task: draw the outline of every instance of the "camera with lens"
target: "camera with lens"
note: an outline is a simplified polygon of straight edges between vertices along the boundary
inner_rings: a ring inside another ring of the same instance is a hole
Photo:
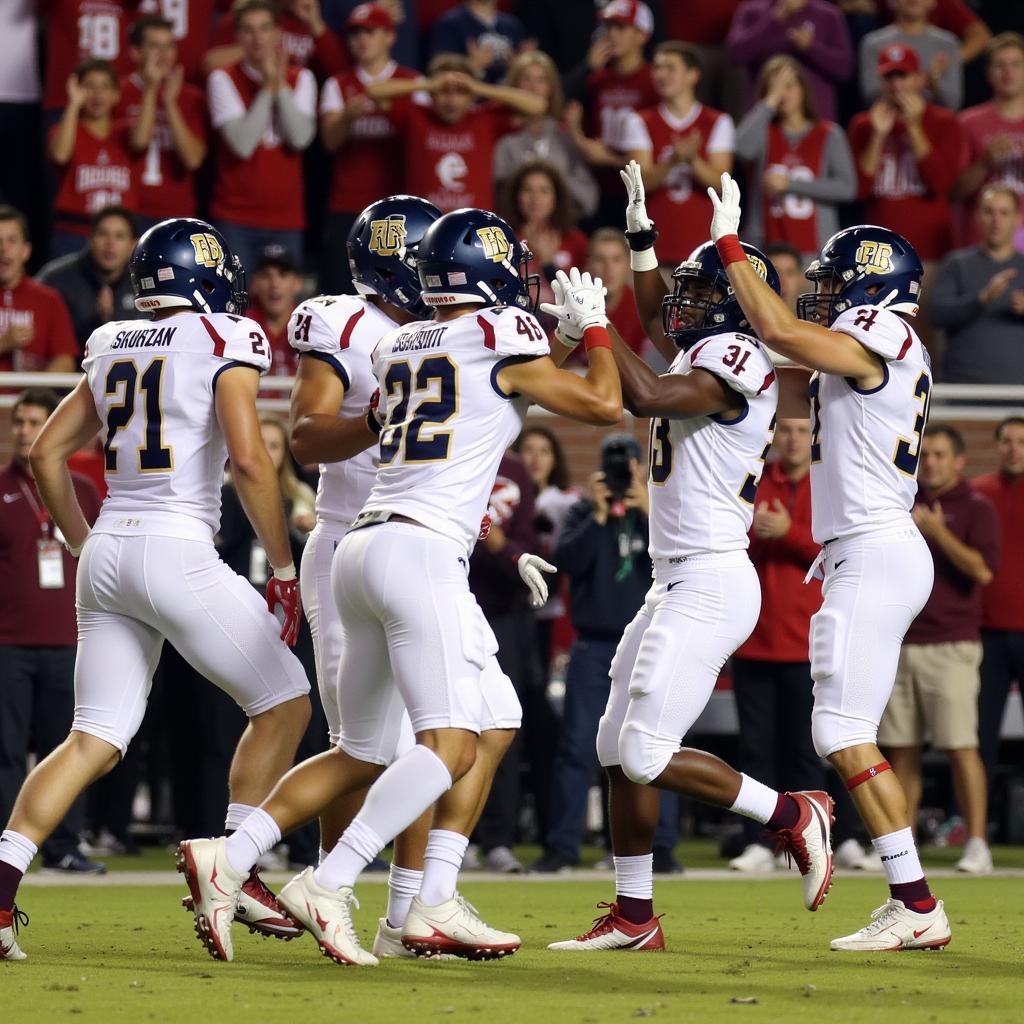
[[[604,475],[604,481],[611,493],[611,502],[621,502],[632,482],[631,460],[639,460],[639,448],[635,440],[628,435],[619,434],[608,438],[602,446],[602,461],[601,468]]]

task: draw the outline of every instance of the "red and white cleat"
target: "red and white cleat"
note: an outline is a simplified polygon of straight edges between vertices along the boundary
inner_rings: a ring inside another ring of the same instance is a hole
[[[432,956],[447,954],[470,960],[483,960],[498,959],[515,953],[522,943],[518,935],[497,930],[483,922],[475,908],[456,892],[454,897],[436,906],[425,906],[418,897],[414,899],[402,930],[402,944],[420,956]]]
[[[27,954],[22,951],[17,941],[17,937],[20,927],[29,923],[28,915],[18,909],[16,905],[9,911],[0,911],[0,961],[19,961],[27,959]]]
[[[951,928],[942,901],[937,901],[934,909],[926,913],[918,913],[909,909],[899,900],[892,898],[872,913],[869,925],[852,934],[831,941],[830,948],[834,951],[886,952],[916,949],[931,950],[940,950],[951,942]]]
[[[233,959],[233,949],[230,929],[242,887],[246,880],[246,876],[238,874],[232,869],[226,855],[224,836],[214,839],[186,840],[179,844],[177,855],[177,870],[184,874],[192,897],[196,934],[214,959],[229,961]]]
[[[246,925],[252,933],[288,941],[303,934],[304,928],[283,909],[274,893],[262,882],[254,867],[242,888],[239,896],[234,919]]]
[[[288,883],[279,893],[278,902],[290,916],[310,932],[324,956],[341,965],[377,966],[379,962],[376,956],[366,951],[361,945],[351,917],[351,907],[356,901],[351,887],[346,886],[337,891],[327,890],[317,884],[313,877],[314,868],[308,867]]]
[[[797,823],[791,828],[768,832],[767,836],[776,842],[775,853],[784,852],[791,861],[796,863],[802,877],[804,904],[807,910],[816,911],[823,902],[832,884],[833,862],[831,843],[831,825],[834,820],[834,802],[828,794],[822,791],[787,793],[799,804],[800,811]]]
[[[574,938],[549,944],[547,948],[551,950],[590,951],[619,950],[646,951],[665,951],[664,935],[658,915],[641,924],[630,922],[620,915],[618,903],[602,903],[597,904],[599,909],[606,909],[607,913],[595,919],[592,929]]]

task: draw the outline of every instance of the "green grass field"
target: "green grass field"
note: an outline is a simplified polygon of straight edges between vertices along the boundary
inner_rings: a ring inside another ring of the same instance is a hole
[[[525,947],[509,960],[490,963],[386,961],[379,969],[339,968],[321,956],[307,935],[288,944],[257,938],[236,926],[234,963],[212,962],[194,937],[189,916],[177,906],[184,886],[24,887],[19,901],[33,919],[21,937],[30,960],[0,965],[0,1018],[10,1022],[91,1021],[317,1022],[322,1021],[472,1021],[484,1024],[602,1024],[652,1016],[668,1021],[771,1021],[876,1022],[883,1017],[900,1021],[1020,1022],[1024,1003],[1024,878],[943,879],[936,885],[954,924],[954,942],[943,952],[858,956],[828,952],[829,938],[858,928],[886,893],[881,878],[839,878],[823,910],[811,916],[802,910],[796,877],[764,881],[667,880],[657,882],[658,910],[664,913],[669,949],[665,954],[554,954],[545,943],[582,931],[611,890],[610,882],[570,881],[466,882],[462,889],[492,923],[521,932]],[[363,908],[356,917],[368,945],[386,894],[382,884],[360,885]]]

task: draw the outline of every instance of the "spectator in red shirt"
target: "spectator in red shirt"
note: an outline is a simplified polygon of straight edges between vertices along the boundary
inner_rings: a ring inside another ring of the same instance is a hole
[[[558,270],[567,271],[573,266],[582,267],[586,257],[588,243],[586,237],[576,226],[575,210],[564,179],[553,166],[543,161],[534,161],[522,165],[511,178],[506,188],[502,214],[534,256],[528,265],[528,273],[540,275],[540,301],[553,300],[551,285]],[[539,314],[541,321],[552,335],[556,325],[547,314]]]
[[[367,86],[367,93],[377,102],[392,100],[421,91],[431,94],[429,106],[413,104],[392,108],[391,117],[404,138],[405,192],[429,200],[445,213],[461,207],[493,208],[493,156],[496,140],[511,128],[511,115],[537,116],[547,106],[541,97],[522,89],[486,84],[471,76],[468,59],[458,55],[440,55],[430,62],[427,78],[393,80]]]
[[[136,223],[140,233],[166,218],[196,215],[195,174],[204,162],[207,151],[206,97],[201,89],[184,81],[184,69],[179,60],[172,22],[149,15],[134,23],[130,31],[130,53],[135,69],[122,85],[118,112],[131,123],[131,149],[144,158],[139,178]]]
[[[976,478],[973,482],[974,489],[989,498],[996,507],[1002,529],[1002,553],[999,566],[992,581],[982,592],[982,637],[983,653],[979,707],[979,745],[991,788],[999,753],[1001,724],[1011,684],[1015,681],[1024,687],[1024,527],[1024,417],[1013,416],[1005,419],[997,426],[995,436],[999,467],[996,472]]]
[[[233,0],[128,0],[127,6],[135,5],[139,15],[157,17],[170,23],[177,46],[178,56],[184,69],[185,79],[192,84],[202,85],[205,79],[204,59],[213,42],[214,17],[230,9]]]
[[[243,53],[242,60],[212,72],[207,83],[212,126],[217,133],[217,151],[210,214],[245,267],[251,265],[260,249],[278,245],[296,261],[301,260],[305,220],[302,153],[315,137],[317,88],[312,72],[289,64],[287,54],[282,50],[278,8],[268,0],[239,0],[233,11],[233,22]]]
[[[651,66],[644,58],[644,48],[655,26],[650,7],[638,0],[612,0],[602,11],[600,17],[604,30],[589,49],[586,62],[565,77],[568,95],[584,97],[584,105],[572,103],[566,108],[566,121],[575,143],[586,161],[599,170],[599,183],[602,194],[597,223],[621,225],[623,218],[618,171],[625,162],[624,126],[628,112],[657,104],[659,97],[654,85]]]
[[[0,206],[0,371],[35,371],[70,372],[74,370],[78,347],[68,310],[61,296],[51,288],[34,281],[25,274],[25,267],[31,254],[27,220],[19,211],[9,206]]]
[[[400,193],[403,183],[402,141],[391,117],[392,110],[414,102],[412,96],[376,103],[366,95],[366,86],[394,79],[418,79],[419,73],[397,64],[390,55],[396,39],[393,19],[379,4],[365,3],[353,8],[345,27],[346,39],[355,67],[327,80],[322,89],[320,103],[320,130],[323,147],[335,156],[325,232],[325,264],[320,285],[324,292],[334,294],[350,291],[351,281],[347,256],[347,235],[360,212],[380,197]]]
[[[964,438],[950,425],[929,426],[921,443],[920,484],[912,514],[932,553],[936,578],[930,597],[904,637],[894,689],[879,726],[878,739],[906,793],[910,823],[917,823],[922,791],[921,751],[926,730],[935,749],[944,751],[951,765],[954,791],[969,837],[957,869],[973,873],[991,872],[992,860],[986,840],[987,792],[984,767],[978,752],[978,709],[982,588],[991,582],[999,559],[1000,525],[994,505],[961,477],[966,463]]]
[[[139,162],[131,150],[131,130],[128,122],[114,118],[120,95],[118,74],[109,62],[91,58],[82,63],[67,80],[68,104],[59,122],[49,133],[49,156],[60,171],[60,185],[54,204],[54,228],[50,248],[51,258],[77,252],[84,244],[91,230],[92,216],[109,205],[123,206],[133,212],[137,209]]]
[[[267,248],[258,258],[250,279],[249,290],[252,303],[246,315],[257,322],[262,328],[271,348],[272,358],[270,373],[275,376],[294,376],[297,368],[297,354],[288,341],[288,322],[301,296],[303,285],[297,267],[281,249]],[[283,398],[282,392],[268,391],[266,397]]]
[[[653,354],[648,335],[638,312],[633,291],[630,285],[631,274],[628,244],[622,232],[612,228],[600,228],[590,238],[586,270],[601,278],[606,289],[606,311],[610,321],[629,348],[642,358],[650,359]]]
[[[960,220],[960,245],[976,244],[979,240],[976,210],[979,197],[988,185],[999,185],[1011,187],[1024,203],[1024,36],[1009,31],[996,37],[989,44],[987,77],[993,93],[991,101],[963,110],[958,117],[966,143],[966,163],[955,185],[954,197],[964,200]],[[1019,237],[1018,248],[1024,249],[1024,237]]]
[[[760,580],[762,596],[760,617],[753,633],[732,658],[732,676],[739,723],[739,761],[744,771],[770,780],[767,785],[787,784],[796,789],[823,789],[823,766],[815,752],[810,729],[813,684],[810,673],[808,638],[811,618],[821,604],[821,585],[816,580],[804,586],[804,576],[819,551],[810,530],[810,428],[808,420],[783,420],[778,423],[773,444],[778,457],[766,467],[757,490],[749,553]],[[743,820],[747,848],[729,863],[734,870],[754,872],[774,870],[774,857],[760,839],[761,827]]]
[[[742,0],[716,0],[712,3],[688,4],[673,2],[666,4],[665,17],[667,38],[689,43],[697,52],[702,68],[702,74],[697,86],[698,99],[706,105],[718,106],[737,119],[745,109],[743,69],[727,57],[725,42],[733,17]]]
[[[883,95],[870,109],[855,116],[849,127],[850,142],[859,175],[859,195],[865,204],[865,221],[885,225],[903,234],[915,247],[925,266],[926,283],[937,262],[952,246],[950,192],[959,171],[963,139],[954,113],[924,100],[924,79],[915,50],[899,45],[882,50],[879,59],[879,74],[883,81]]]
[[[718,188],[722,173],[732,170],[736,133],[731,116],[697,102],[695,92],[702,73],[696,52],[685,43],[670,41],[656,47],[653,63],[653,78],[661,103],[627,114],[623,129],[623,142],[629,158],[640,163],[646,188],[648,211],[660,228],[659,256],[674,267],[705,241],[712,209],[706,188]]]
[[[309,68],[320,81],[340,73],[349,65],[342,43],[323,18],[319,0],[285,0],[273,3],[280,30],[280,43],[289,61],[299,67]],[[235,64],[247,58],[245,45],[237,36],[236,22],[240,13],[251,6],[249,0],[235,0],[232,11],[232,18],[223,18],[214,33],[213,46],[204,56],[204,67],[208,72]]]

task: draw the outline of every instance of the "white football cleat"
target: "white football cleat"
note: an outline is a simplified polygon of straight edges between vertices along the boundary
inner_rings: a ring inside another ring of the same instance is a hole
[[[21,961],[27,959],[27,954],[22,951],[17,941],[17,935],[21,925],[27,925],[29,921],[28,915],[18,909],[16,905],[9,911],[0,911],[0,961]]]
[[[920,913],[907,909],[903,902],[891,897],[885,904],[873,911],[871,923],[853,934],[832,940],[830,947],[833,951],[883,952],[916,949],[932,950],[944,948],[951,941],[951,929],[941,900],[937,901],[934,909],[926,913]]]
[[[402,942],[402,928],[389,926],[386,918],[379,918],[378,927],[372,948],[372,953],[380,959],[395,958],[417,958],[416,953],[404,946]]]
[[[993,862],[990,849],[986,841],[979,837],[971,837],[966,842],[963,855],[955,866],[957,871],[978,875],[991,873],[993,869]]]
[[[437,906],[426,906],[416,897],[413,901],[402,931],[402,943],[419,956],[429,956],[445,953],[471,960],[496,959],[513,954],[522,944],[519,936],[492,928],[484,923],[473,906],[457,893],[454,897]]]
[[[186,840],[179,844],[176,858],[178,871],[184,873],[192,897],[196,934],[214,959],[229,961],[233,959],[231,928],[241,890],[248,876],[236,873],[227,859],[225,837],[212,839]]]
[[[351,886],[345,886],[337,891],[328,890],[317,884],[313,877],[314,867],[307,867],[304,871],[291,880],[279,893],[277,900],[284,910],[310,932],[324,956],[341,965],[377,966],[379,962],[376,956],[366,951],[361,945],[351,917],[351,905],[356,902]]]
[[[634,924],[620,915],[618,903],[601,903],[597,905],[599,909],[605,909],[607,913],[595,919],[592,928],[574,939],[555,942],[548,945],[548,950],[565,951],[603,951],[616,950],[639,951],[663,951],[665,947],[664,935],[660,922],[660,916],[656,916],[641,924]]]
[[[832,884],[833,864],[831,845],[831,831],[834,803],[831,797],[823,791],[808,791],[787,794],[799,803],[800,811],[797,823],[791,828],[772,831],[767,834],[776,841],[776,853],[783,852],[796,863],[802,877],[804,905],[807,910],[815,912],[824,900]]]
[[[239,893],[234,919],[245,925],[251,933],[287,941],[302,935],[305,931],[297,922],[293,921],[278,903],[275,895],[260,878],[257,869],[253,868]],[[190,894],[182,899],[182,907],[190,913],[194,913],[194,901]]]
[[[774,871],[776,866],[776,859],[770,850],[761,845],[753,843],[747,846],[741,854],[729,861],[729,868],[735,871],[747,873],[768,873]]]

